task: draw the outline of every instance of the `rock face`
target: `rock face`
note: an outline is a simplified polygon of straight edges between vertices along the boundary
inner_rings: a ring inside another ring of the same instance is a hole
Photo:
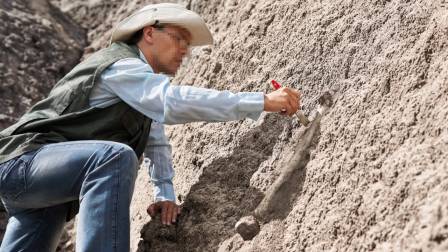
[[[235,91],[271,91],[269,80],[275,79],[284,85],[301,89],[305,113],[312,119],[316,118],[319,98],[326,92],[332,93],[333,105],[320,120],[311,142],[306,137],[307,129],[299,124],[296,118],[285,118],[276,114],[263,114],[259,120],[221,123],[199,123],[169,127],[169,136],[172,140],[176,173],[175,184],[183,212],[177,225],[169,228],[161,227],[157,220],[149,220],[143,209],[151,201],[146,178],[138,180],[132,218],[134,227],[143,225],[138,251],[436,251],[446,251],[448,246],[448,111],[448,3],[444,0],[401,1],[397,0],[371,1],[286,1],[191,0],[182,2],[203,16],[215,37],[215,46],[194,49],[191,56],[172,82]],[[86,53],[106,45],[110,28],[126,15],[151,1],[55,1],[58,6],[88,29],[90,44]],[[299,153],[307,155],[292,179],[288,178],[287,199],[275,202],[287,202],[268,209],[276,209],[260,225],[260,231],[252,240],[244,241],[233,229],[240,217],[251,215],[274,186],[277,179],[296,157],[295,148],[302,144],[309,146]],[[136,245],[139,239],[134,231],[132,238]]]
[[[85,50],[85,56],[106,46],[107,46],[110,39],[113,27],[120,21],[136,10],[147,4],[165,2],[177,2],[181,3],[184,1],[166,0],[143,1],[139,0],[111,0],[107,1],[99,0],[80,0],[76,1],[68,0],[50,0],[54,5],[59,7],[65,13],[70,16],[79,24],[83,27],[88,30],[87,36],[88,36],[89,45]]]
[[[442,251],[448,249],[448,158],[448,131],[446,124],[448,117],[448,4],[442,1],[283,1],[190,1],[190,7],[203,15],[214,33],[216,42],[213,47],[195,51],[188,65],[179,72],[175,82],[192,83],[198,86],[239,91],[268,91],[270,79],[275,79],[284,85],[302,89],[305,111],[311,116],[315,113],[318,98],[326,91],[334,93],[334,105],[322,119],[319,132],[309,150],[309,160],[297,179],[291,205],[278,206],[278,217],[262,225],[260,233],[250,241],[245,241],[232,229],[240,217],[250,215],[293,156],[293,147],[302,143],[305,129],[298,124],[296,119],[286,119],[276,115],[265,115],[256,123],[248,121],[213,124],[198,123],[171,128],[170,135],[174,147],[177,176],[176,185],[186,207],[179,225],[176,240],[150,236],[145,243],[145,251],[192,251],[370,251]]]
[[[232,230],[238,218],[252,213],[261,198],[255,196],[267,192],[290,159],[292,147],[301,143],[304,129],[294,119],[288,120],[275,115],[266,115],[256,123],[248,122],[213,124],[198,124],[176,127],[171,130],[177,168],[177,184],[187,207],[176,243],[158,238],[146,242],[156,251],[167,251],[174,246],[179,251],[262,251],[383,250],[406,251],[414,249],[431,250],[446,250],[448,241],[447,169],[448,132],[445,126],[448,113],[446,102],[448,94],[448,10],[446,4],[436,1],[373,1],[369,2],[337,1],[306,2],[298,1],[191,1],[191,8],[203,14],[214,32],[216,43],[212,49],[198,52],[178,76],[176,81],[207,87],[245,91],[267,90],[269,79],[276,79],[283,84],[302,89],[305,110],[313,115],[318,97],[328,90],[334,92],[334,105],[321,122],[320,133],[297,182],[297,189],[291,207],[283,206],[283,217],[264,223],[258,236],[246,243]]]
[[[51,5],[45,0],[28,1],[16,0],[0,1],[0,20],[2,24],[0,28],[0,74],[0,106],[2,110],[0,114],[0,129],[5,128],[11,124],[33,104],[45,96],[56,82],[78,62],[86,43],[84,30],[65,15],[57,8]]]

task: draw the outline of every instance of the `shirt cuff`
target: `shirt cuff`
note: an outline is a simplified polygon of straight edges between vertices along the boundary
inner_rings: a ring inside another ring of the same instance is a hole
[[[173,184],[168,182],[164,182],[166,183],[155,183],[154,186],[154,200],[155,202],[164,201],[169,201],[176,202],[175,194]]]
[[[240,113],[245,113],[247,118],[248,117],[254,120],[257,120],[260,116],[261,114],[264,110],[264,93],[262,92],[241,92],[237,94],[240,98],[240,100],[238,106]]]

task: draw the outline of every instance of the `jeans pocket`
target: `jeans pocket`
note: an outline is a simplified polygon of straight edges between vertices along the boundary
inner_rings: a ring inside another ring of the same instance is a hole
[[[27,166],[25,161],[19,158],[10,161],[0,166],[0,194],[3,199],[9,200],[13,200],[17,199],[20,195],[26,191],[26,172]]]

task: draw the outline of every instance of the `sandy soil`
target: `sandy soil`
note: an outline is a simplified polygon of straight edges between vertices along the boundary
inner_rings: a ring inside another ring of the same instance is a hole
[[[280,1],[191,0],[183,3],[203,15],[215,37],[215,46],[194,49],[192,55],[172,82],[211,88],[239,91],[270,91],[269,80],[274,79],[285,85],[302,89],[305,114],[317,119],[318,99],[326,92],[331,92],[334,103],[320,121],[310,142],[307,137],[307,129],[299,124],[296,118],[289,119],[276,114],[263,114],[259,120],[222,123],[198,123],[169,127],[168,132],[173,145],[176,173],[175,184],[180,203],[184,204],[183,214],[177,226],[169,228],[161,227],[158,220],[150,220],[144,211],[152,196],[145,177],[138,178],[133,206],[133,248],[141,251],[448,251],[448,130],[446,126],[448,114],[448,4],[445,0],[323,1]],[[110,28],[123,17],[149,1],[77,1],[54,0],[55,4],[88,30],[87,54],[107,44]],[[234,225],[243,216],[251,215],[266,195],[271,195],[275,182],[297,157],[300,146],[305,146],[306,161],[289,180],[286,197],[271,216],[262,222],[260,233],[251,240],[245,241],[235,232]]]
[[[176,243],[159,238],[148,241],[155,251],[169,251],[170,246],[180,251],[383,251],[442,251],[448,249],[447,160],[448,131],[445,125],[448,117],[447,97],[448,93],[448,7],[440,1],[375,1],[367,2],[339,1],[191,1],[191,7],[204,15],[214,32],[216,43],[212,48],[198,51],[174,81],[200,86],[238,91],[263,91],[269,89],[268,81],[273,78],[287,85],[302,89],[305,109],[311,115],[315,110],[318,98],[325,90],[334,92],[335,104],[322,120],[315,147],[311,148],[309,162],[301,171],[292,205],[279,206],[283,216],[264,224],[255,240],[243,242],[232,228],[239,218],[250,213],[288,163],[294,146],[304,141],[301,133],[304,129],[298,125],[295,119],[287,120],[274,115],[265,116],[255,123],[249,121],[218,124],[195,124],[171,128],[171,136],[175,151],[175,161],[178,172],[176,183],[189,208],[180,225]]]

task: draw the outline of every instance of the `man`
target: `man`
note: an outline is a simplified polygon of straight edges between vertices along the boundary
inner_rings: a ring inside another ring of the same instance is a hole
[[[148,207],[148,213],[154,215],[161,210],[163,224],[175,222],[180,210],[176,204],[171,180],[173,175],[169,145],[164,134],[163,125],[199,121],[225,121],[242,119],[247,117],[257,119],[262,111],[279,112],[292,116],[299,107],[299,95],[296,90],[284,88],[268,94],[258,93],[235,93],[185,86],[170,86],[168,75],[175,74],[190,46],[212,44],[212,37],[203,20],[195,13],[175,4],[158,4],[144,7],[118,24],[112,35],[112,44],[83,61],[55,85],[48,97],[35,105],[15,124],[0,133],[0,195],[10,217],[0,251],[55,251],[66,218],[79,209],[76,246],[77,251],[129,251],[129,207],[133,192],[138,162],[146,147],[146,153],[151,160],[150,173],[155,186],[156,202]]]

